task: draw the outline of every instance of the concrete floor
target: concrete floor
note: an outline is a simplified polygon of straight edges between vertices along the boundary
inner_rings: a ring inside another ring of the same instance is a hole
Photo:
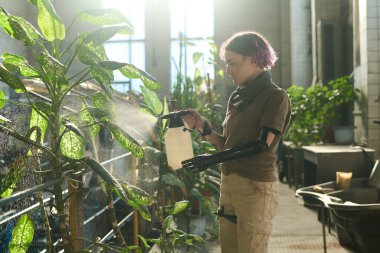
[[[274,223],[273,231],[270,240],[269,253],[324,253],[323,247],[322,226],[318,220],[316,211],[308,208],[304,207],[302,201],[296,199],[294,189],[290,189],[287,184],[279,183],[280,193],[280,199],[277,214]],[[326,228],[327,238],[327,252],[330,253],[353,253],[352,252],[340,246],[340,245],[336,237],[328,233]],[[208,253],[221,253],[220,246],[218,241],[212,241],[208,246]],[[331,234],[335,234],[334,229]]]

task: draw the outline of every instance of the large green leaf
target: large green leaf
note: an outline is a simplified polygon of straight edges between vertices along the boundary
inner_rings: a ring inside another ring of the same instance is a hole
[[[105,124],[106,126],[112,133],[122,147],[129,151],[135,156],[139,158],[143,158],[144,156],[144,151],[143,149],[138,142],[123,129],[116,125],[110,122],[106,122]]]
[[[0,90],[0,109],[4,106],[5,102],[5,96],[3,92],[3,91]]]
[[[21,216],[12,232],[12,237],[11,241],[9,245],[10,253],[26,253],[30,245],[33,240],[34,234],[34,226],[33,222],[30,217],[26,214],[25,214]]]
[[[95,66],[91,71],[90,74],[99,85],[109,98],[112,98],[113,96],[112,91],[113,93],[113,89],[111,85],[111,84],[114,80],[113,70],[109,70],[99,67]]]
[[[30,121],[30,128],[34,127],[35,126],[39,127],[41,131],[41,141],[40,139],[41,145],[44,141],[44,137],[47,129],[47,120],[40,114],[43,114],[43,112],[37,112],[33,107],[32,110]],[[31,134],[30,139],[36,141],[37,139],[37,135],[35,131]]]
[[[26,89],[24,85],[20,79],[12,74],[1,64],[0,65],[0,80],[7,84],[10,87],[16,92],[18,93],[22,93],[26,91]]]
[[[0,182],[0,194],[2,198],[7,197],[11,195],[13,191],[13,189],[16,185],[17,183],[23,175],[25,170],[25,164],[27,159],[26,156],[22,156],[18,158],[12,163],[12,164],[10,168],[10,172],[6,174],[6,176],[5,177],[1,177]]]
[[[150,213],[147,207],[153,203],[153,199],[151,199],[149,195],[138,188],[136,188],[132,190],[131,186],[125,183],[120,183],[128,197],[126,201],[128,205],[137,209],[142,217],[146,220],[150,221],[151,219]]]
[[[170,212],[171,215],[177,214],[185,210],[189,205],[189,201],[188,200],[184,200],[182,201],[176,202],[173,208]]]
[[[136,203],[140,205],[148,206],[152,205],[154,201],[148,193],[141,189],[137,187],[123,182],[121,184],[124,190],[128,196],[129,200],[133,200]]]
[[[106,183],[114,186],[114,189],[119,196],[125,200],[128,200],[128,197],[125,192],[123,188],[115,177],[105,168],[98,162],[92,158],[91,157],[88,157],[81,159],[81,162],[88,166],[90,168],[103,179]]]
[[[102,44],[110,39],[115,35],[118,33],[125,34],[132,34],[133,32],[129,26],[113,26],[109,27],[104,27],[97,30],[87,35],[83,40],[86,43],[90,43],[90,42],[95,44],[98,45]]]
[[[34,26],[27,21],[21,17],[15,16],[9,16],[8,19],[9,24],[12,30],[13,31],[11,36],[15,39],[22,41],[26,44],[24,45],[29,45],[36,44],[38,39],[43,37],[36,29]]]
[[[97,25],[109,25],[122,24],[126,24],[131,27],[133,26],[130,22],[123,14],[119,9],[112,8],[110,9],[95,9],[85,10],[83,11],[78,14],[81,19],[86,22]]]
[[[8,20],[8,16],[5,10],[1,7],[0,12],[0,25],[7,34],[12,36],[13,32],[13,31],[10,25]]]
[[[125,76],[132,79],[140,78],[140,73],[139,69],[132,64],[128,64],[126,63],[123,67],[119,68],[119,71]]]
[[[140,78],[144,85],[145,86],[150,89],[153,90],[162,88],[161,87],[161,85],[158,80],[153,77],[153,76],[148,73],[144,71],[139,69],[140,75],[139,79]]]
[[[6,53],[2,55],[4,67],[8,69],[10,71],[16,71],[20,74],[26,77],[39,77],[40,73],[36,69],[29,65],[26,59],[21,56],[13,54],[7,53]]]
[[[8,187],[3,187],[5,186],[1,187],[5,189],[2,192],[1,190],[0,197],[3,198],[7,198],[11,196],[16,186],[16,182],[14,183]]]
[[[132,64],[127,64],[118,70],[125,76],[129,78],[134,79],[139,78],[144,84],[147,88],[152,89],[152,90],[161,88],[161,84],[152,76],[144,71],[136,67]]]
[[[99,62],[99,66],[106,69],[113,70],[118,70],[125,76],[132,79],[139,79],[143,82],[146,87],[153,90],[153,89],[157,89],[161,88],[161,84],[152,76],[140,69],[136,67],[132,64],[124,63],[113,61],[102,61],[104,62]]]
[[[117,70],[127,65],[129,65],[128,64],[120,62],[114,61],[103,61],[98,63],[99,67],[101,67],[110,70]],[[131,74],[135,77],[132,78],[138,78],[138,71],[135,71],[134,76],[132,72]]]
[[[101,45],[96,45],[92,43],[78,43],[76,47],[76,56],[80,62],[81,62],[86,65],[94,66],[98,64],[99,62],[108,60],[108,58],[104,49]]]
[[[93,139],[95,139],[99,132],[100,128],[99,124],[95,124],[95,119],[91,113],[86,103],[84,102],[82,102],[80,114],[80,119],[85,122],[86,122],[87,125],[89,125],[88,127],[90,131],[90,134]]]
[[[60,149],[63,155],[64,155],[72,159],[81,159],[83,156],[84,139],[73,131],[69,130],[68,130],[63,136],[60,143]]]
[[[116,114],[116,106],[113,100],[103,94],[99,92],[97,92],[91,96],[91,99],[94,107],[98,109],[97,113],[99,114],[97,118],[100,119],[104,119],[102,120],[108,121],[113,118]]]
[[[66,79],[65,75],[66,71],[66,67],[56,59],[50,55],[44,52],[42,52],[39,56],[38,61],[39,59],[39,62],[43,67],[47,73],[47,75],[51,81],[59,85],[63,88],[67,88],[68,86],[68,82]]]
[[[159,115],[161,114],[163,110],[163,106],[156,92],[150,90],[145,88],[144,86],[140,86],[143,97],[145,102],[149,109],[150,109],[154,112],[155,116]]]
[[[174,222],[174,218],[173,215],[168,215],[170,216],[167,216],[164,220],[162,224],[163,230],[165,230],[166,233],[171,233],[173,229],[172,223]]]
[[[64,39],[66,35],[65,27],[56,13],[56,12],[50,0],[37,0],[38,14],[38,24],[42,32],[42,33],[48,41],[54,41],[55,39],[64,40]]]

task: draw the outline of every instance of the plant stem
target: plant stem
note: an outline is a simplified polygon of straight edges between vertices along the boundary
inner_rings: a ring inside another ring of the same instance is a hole
[[[44,207],[43,199],[42,196],[42,192],[37,192],[36,195],[38,202],[39,200],[41,214],[42,218],[42,221],[44,225],[46,240],[46,247],[47,253],[52,253],[52,249],[53,245],[51,237],[51,229],[46,211]]]
[[[108,208],[107,213],[113,229],[116,239],[120,245],[121,246],[127,246],[127,245],[118,225],[117,218],[116,220],[115,208],[113,202],[112,192],[111,191],[109,185],[106,185],[106,192],[107,196]]]
[[[52,101],[52,113],[49,118],[50,127],[51,131],[50,140],[52,151],[55,155],[50,161],[53,169],[54,169],[54,179],[62,179],[62,166],[61,161],[62,155],[60,149],[60,129],[61,123],[59,114],[60,110],[60,103],[53,96]],[[74,252],[72,244],[70,240],[68,228],[66,220],[66,216],[64,208],[64,203],[62,193],[62,188],[60,183],[54,184],[54,192],[56,204],[60,222],[60,230],[64,249],[66,253],[72,253]]]
[[[69,49],[73,46],[76,41],[77,41],[78,37],[76,37],[70,44],[67,48],[64,49],[64,52],[63,50],[59,56],[58,55],[58,60],[60,60]],[[74,55],[75,57],[75,54]]]

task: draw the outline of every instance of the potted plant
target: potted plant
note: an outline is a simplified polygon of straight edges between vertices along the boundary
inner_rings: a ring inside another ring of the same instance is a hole
[[[337,116],[338,108],[347,105],[356,99],[356,94],[353,87],[353,80],[352,76],[344,76],[331,81],[324,85],[319,83],[315,85],[305,88],[294,85],[290,86],[287,90],[292,106],[292,111],[291,120],[285,138],[285,152],[287,156],[291,158],[291,161],[283,161],[283,163],[288,163],[288,172],[293,173],[302,172],[303,166],[303,155],[302,146],[309,145],[323,144],[325,133],[333,127]],[[293,181],[297,181],[293,177]],[[298,176],[294,175],[295,178]]]
[[[85,144],[91,145],[98,134],[100,125],[108,129],[119,143],[127,150],[131,151],[134,156],[141,158],[144,154],[142,147],[121,127],[113,122],[114,110],[113,90],[111,84],[113,80],[113,71],[118,70],[128,78],[140,78],[148,89],[156,89],[161,86],[153,77],[129,63],[114,62],[108,59],[102,44],[117,33],[133,33],[133,27],[118,9],[101,9],[81,11],[73,21],[81,20],[95,25],[109,25],[92,31],[85,31],[79,34],[69,43],[63,43],[71,26],[66,28],[49,0],[27,1],[38,8],[38,29],[22,17],[13,15],[1,7],[0,14],[0,25],[11,38],[23,42],[34,59],[32,65],[24,56],[7,53],[2,54],[3,62],[0,66],[0,80],[18,93],[22,94],[28,101],[25,105],[31,109],[30,130],[25,134],[19,132],[9,119],[0,115],[0,131],[25,143],[29,151],[24,155],[25,159],[46,159],[50,165],[49,170],[37,172],[43,178],[47,176],[56,181],[53,191],[56,208],[60,218],[60,231],[62,239],[62,246],[66,253],[81,249],[75,236],[82,236],[71,233],[66,221],[67,216],[64,207],[66,199],[62,194],[62,181],[76,180],[68,172],[80,173],[91,170],[101,177],[104,189],[112,200],[111,192],[115,192],[125,201],[139,210],[143,217],[150,219],[147,208],[141,203],[146,203],[140,193],[134,193],[127,183],[118,180],[93,157],[84,155]],[[79,112],[63,113],[63,106],[72,91],[88,80],[94,81],[101,91],[85,96],[77,96],[80,106]],[[33,237],[33,226],[31,220],[26,216],[21,218],[19,226],[15,228],[11,245],[17,249],[21,247],[25,252]],[[30,78],[40,80],[48,94],[48,99],[43,101],[33,99],[23,81]],[[6,187],[2,187],[2,198],[9,198],[23,168],[17,168],[0,180],[2,184],[6,182]],[[113,227],[119,243],[125,250],[129,250],[117,226]],[[49,230],[49,224],[46,224],[47,252],[54,252]],[[70,72],[73,61],[79,61],[84,67],[73,74]],[[0,108],[5,101],[3,93],[0,91]],[[74,195],[80,192],[73,191],[69,194]],[[17,228],[26,227],[27,231]],[[17,242],[24,242],[21,246]]]

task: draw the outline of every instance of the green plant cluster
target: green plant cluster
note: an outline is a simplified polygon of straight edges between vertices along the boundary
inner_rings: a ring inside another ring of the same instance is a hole
[[[150,151],[154,150],[156,163],[159,159],[159,192],[154,194],[159,197],[171,193],[171,198],[162,198],[158,200],[163,206],[168,205],[177,200],[186,200],[191,202],[190,208],[181,216],[186,218],[187,228],[186,233],[190,234],[190,216],[197,215],[209,215],[216,210],[216,202],[219,196],[220,174],[216,167],[208,169],[203,173],[193,173],[189,171],[181,170],[174,171],[169,168],[166,160],[165,147],[164,148],[167,120],[161,120],[157,122],[155,129],[155,138],[152,139]],[[180,58],[178,62],[178,71],[176,80],[173,86],[171,100],[176,101],[171,105],[177,110],[192,108],[196,109],[214,125],[221,125],[222,117],[217,104],[216,106],[217,95],[210,85],[211,80],[208,78],[207,73],[203,73],[199,68],[195,68],[194,77],[186,76],[181,72],[182,66],[182,54],[184,46],[196,46],[183,37],[180,43]],[[169,107],[167,98],[163,98],[162,102],[155,92],[142,88],[142,93],[144,101],[141,105],[143,110],[156,117],[169,113]],[[202,138],[198,132],[192,131],[193,146],[195,155],[216,152],[213,146]],[[208,59],[213,65],[217,52],[214,44],[210,44],[210,49],[214,59]],[[161,217],[160,223],[164,223],[165,211],[164,207],[159,209],[157,217]],[[195,64],[204,57],[201,53],[197,52],[192,56]],[[145,160],[149,165],[155,162],[146,160],[151,156],[146,156]],[[200,87],[206,83],[206,89]],[[216,235],[215,231],[210,231],[210,233]]]
[[[77,14],[69,27],[65,27],[50,0],[28,0],[38,11],[37,19],[38,29],[20,16],[13,15],[1,7],[0,12],[0,25],[6,34],[14,40],[24,44],[28,53],[33,57],[32,62],[20,55],[5,53],[1,55],[2,61],[0,65],[0,80],[16,92],[22,94],[27,102],[20,102],[5,100],[3,92],[0,92],[0,109],[6,102],[19,104],[31,109],[30,128],[26,135],[20,132],[17,125],[13,125],[11,120],[0,114],[0,131],[24,143],[29,152],[20,159],[42,159],[50,164],[50,168],[43,171],[40,166],[34,169],[42,181],[48,176],[57,182],[50,190],[54,195],[54,205],[60,215],[60,233],[62,237],[62,248],[67,252],[75,252],[72,237],[80,236],[72,233],[67,223],[67,216],[64,209],[68,199],[62,193],[64,184],[73,179],[72,173],[79,175],[91,171],[101,179],[100,183],[112,203],[112,191],[129,205],[137,209],[143,218],[150,220],[150,214],[147,208],[153,201],[142,191],[138,192],[126,183],[119,180],[100,164],[97,158],[95,143],[101,126],[109,130],[121,146],[140,159],[144,157],[144,149],[123,128],[114,123],[115,107],[112,84],[114,79],[113,70],[119,70],[125,77],[141,79],[146,89],[157,89],[161,87],[160,83],[147,73],[128,63],[110,61],[102,44],[118,33],[133,34],[133,27],[128,20],[118,9],[98,9],[84,10]],[[24,216],[20,219],[21,224],[27,222],[28,226],[20,225],[25,228],[13,230],[11,247],[21,247],[25,250],[13,252],[25,252],[33,238],[33,227],[30,219]],[[98,86],[98,91],[88,95],[77,95],[76,100],[81,104],[78,111],[65,112],[63,108],[72,92],[83,83],[90,80]],[[23,175],[24,169],[20,164],[11,165],[11,171],[0,182],[2,186],[0,190],[1,198],[9,198],[18,181]],[[45,100],[36,100],[24,84],[24,79],[33,79],[42,84],[48,95]],[[78,21],[85,22],[97,26],[93,31],[86,31],[73,35],[71,41],[67,41],[72,24]],[[45,224],[48,253],[53,252],[53,245],[50,234],[49,224]],[[119,244],[127,250],[125,241],[117,227],[113,228]],[[113,224],[117,224],[114,211],[110,211],[110,218]],[[93,153],[91,157],[86,155],[84,151],[88,146]],[[71,67],[76,60],[82,68]],[[42,216],[46,216],[45,209],[41,207]],[[77,189],[72,196],[84,189]]]
[[[357,96],[354,89],[352,76],[344,76],[329,82],[325,85],[319,83],[315,85],[311,86],[306,89],[300,86],[293,85],[288,88],[287,92],[291,101],[292,109],[291,119],[285,139],[291,142],[298,146],[321,143],[327,127],[333,126],[337,113],[338,108],[341,106],[354,101]]]

